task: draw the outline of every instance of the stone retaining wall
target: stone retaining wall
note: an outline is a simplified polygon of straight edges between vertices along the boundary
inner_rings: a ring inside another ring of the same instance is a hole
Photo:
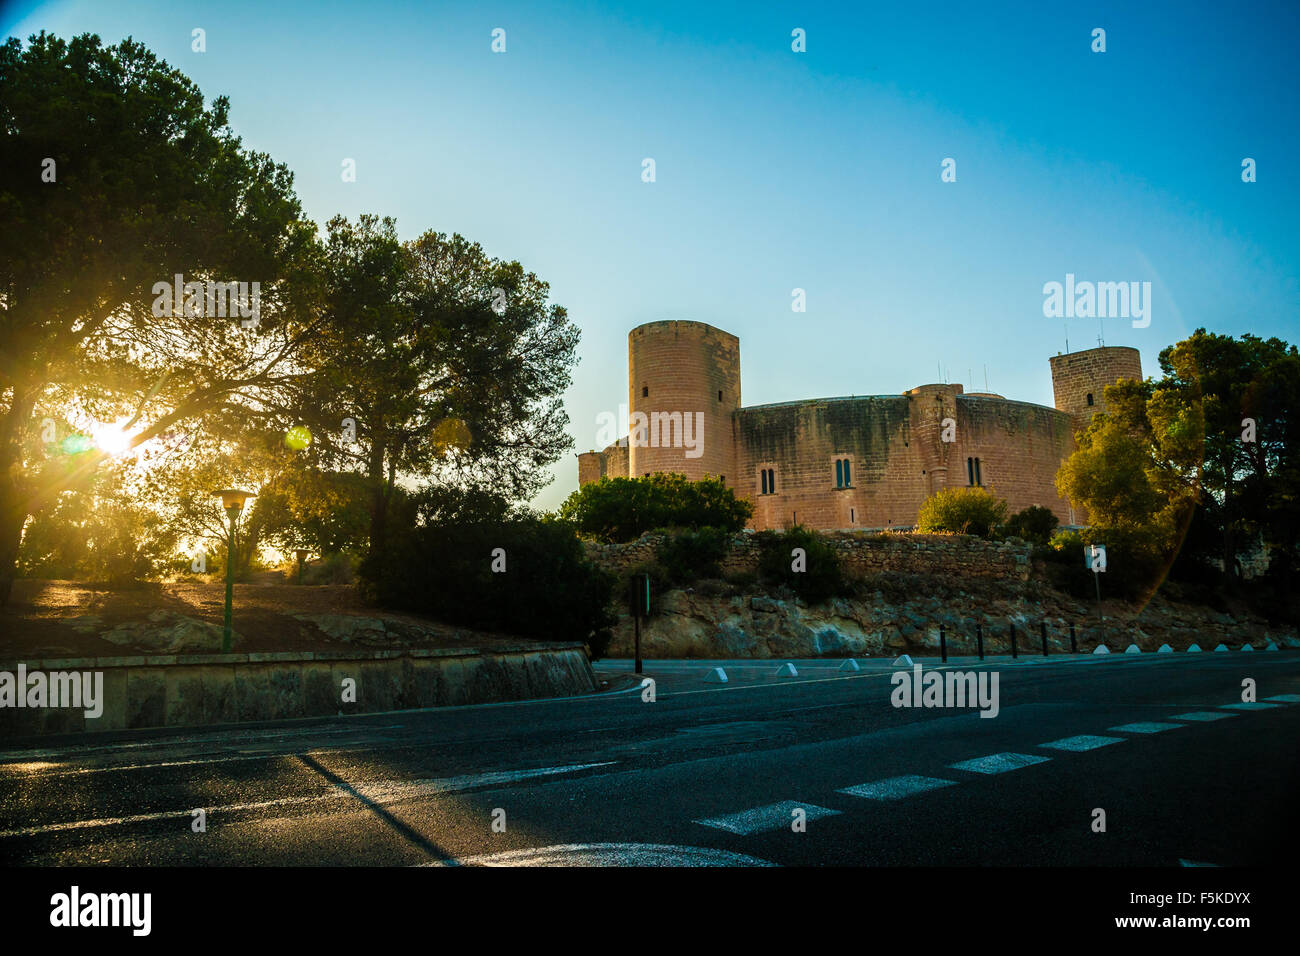
[[[901,533],[821,532],[822,538],[838,552],[844,573],[852,578],[885,571],[1024,580],[1029,577],[1031,545],[1018,541],[990,541],[972,536]],[[657,546],[666,538],[664,532],[649,532],[634,542],[608,545],[588,543],[588,556],[607,571],[620,573],[654,561]],[[739,533],[733,537],[731,551],[723,563],[723,574],[754,573],[758,567],[759,547],[752,533]]]
[[[472,648],[186,655],[92,658],[23,661],[27,672],[103,672],[102,713],[96,718],[86,717],[82,708],[0,706],[0,740],[21,736],[249,722],[569,696],[594,692],[597,685],[583,644],[577,643],[541,646],[532,645],[480,651]],[[341,689],[347,677],[355,681],[355,702],[343,703]],[[0,662],[0,671],[17,675],[19,662]]]

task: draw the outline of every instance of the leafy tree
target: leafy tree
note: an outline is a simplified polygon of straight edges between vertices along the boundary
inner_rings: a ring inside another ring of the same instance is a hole
[[[1238,339],[1201,331],[1161,352],[1162,379],[1145,383],[1125,382],[1106,388],[1108,412],[1097,416],[1079,439],[1079,448],[1058,471],[1057,489],[1085,511],[1098,533],[1130,535],[1171,563],[1177,553],[1184,568],[1215,558],[1231,574],[1241,548],[1260,538],[1272,549],[1272,566],[1288,581],[1294,573],[1300,530],[1300,422],[1300,359],[1295,348],[1277,339],[1263,340],[1248,334]]]
[[[1162,388],[1170,403],[1199,410],[1203,425],[1197,457],[1200,502],[1208,523],[1219,531],[1218,557],[1224,569],[1231,573],[1241,550],[1260,537],[1274,550],[1274,559],[1288,577],[1293,573],[1300,536],[1300,355],[1295,347],[1275,338],[1263,339],[1247,333],[1238,339],[1197,330],[1192,336],[1161,352]]]
[[[996,527],[1007,520],[1007,503],[981,487],[943,489],[926,500],[918,512],[918,531],[925,533],[944,532],[976,535],[982,537],[990,537]]]
[[[313,371],[301,381],[296,407],[309,410],[324,464],[337,470],[354,470],[365,476],[370,498],[369,546],[372,553],[384,550],[389,512],[400,478],[427,478],[461,487],[484,484],[512,500],[528,498],[548,480],[544,469],[571,446],[560,396],[570,383],[578,334],[562,307],[548,303],[549,286],[517,263],[492,259],[466,238],[429,232],[408,243],[399,241],[394,220],[362,215],[355,224],[339,216],[329,222],[326,245],[328,269],[327,328],[302,356]]]
[[[605,478],[582,486],[568,497],[558,511],[560,517],[575,524],[580,532],[606,541],[621,542],[634,540],[649,530],[671,527],[699,529],[709,527],[732,533],[742,529],[753,513],[753,505],[737,497],[719,478],[707,477],[694,483],[681,474],[656,473],[642,478]]]
[[[31,519],[25,531],[19,554],[18,570],[23,576],[89,580],[118,586],[154,578],[169,567],[176,548],[176,534],[161,515],[141,502],[137,488],[126,468],[116,463],[111,467],[101,469],[81,488],[64,492],[52,504]]]
[[[253,517],[261,523],[261,533],[268,542],[286,552],[298,549],[305,549],[323,557],[347,553],[362,556],[365,551],[369,525],[369,500],[364,476],[350,472],[332,472],[309,466],[287,469],[261,491],[254,503]]]
[[[65,41],[41,32],[25,46],[13,37],[0,46],[0,247],[0,604],[6,603],[26,521],[87,480],[108,455],[101,449],[47,459],[42,435],[56,408],[75,408],[103,423],[121,420],[134,448],[185,422],[255,408],[257,396],[281,386],[294,375],[288,360],[312,331],[317,249],[315,225],[304,222],[288,170],[265,155],[245,150],[228,125],[229,101],[219,96],[208,106],[192,81],[131,39],[107,48],[92,34]],[[182,302],[159,308],[154,286],[180,273],[186,281],[259,281],[262,294],[256,328],[245,317],[210,318],[185,315]]]

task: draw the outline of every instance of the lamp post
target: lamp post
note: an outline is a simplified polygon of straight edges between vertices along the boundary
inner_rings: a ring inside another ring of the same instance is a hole
[[[253,493],[237,489],[223,489],[212,493],[222,499],[222,506],[228,516],[228,543],[226,563],[224,622],[222,652],[229,653],[231,649],[232,628],[233,578],[234,573],[235,543],[237,520],[245,502]]]

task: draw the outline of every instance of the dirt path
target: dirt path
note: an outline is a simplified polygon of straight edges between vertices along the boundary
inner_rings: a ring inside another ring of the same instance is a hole
[[[15,582],[9,607],[0,610],[0,658],[121,655],[130,652],[98,635],[118,625],[145,619],[153,612],[166,611],[220,626],[224,619],[224,584],[197,582],[151,584],[135,588],[109,588],[71,581],[22,579]],[[414,616],[380,611],[364,606],[353,587],[344,585],[301,586],[278,583],[252,583],[234,585],[234,629],[241,639],[234,648],[241,652],[256,652],[339,649],[350,645],[330,638],[310,622],[299,621],[297,614],[350,616],[416,622],[428,633],[393,646],[447,647],[518,643],[515,638],[448,626]]]

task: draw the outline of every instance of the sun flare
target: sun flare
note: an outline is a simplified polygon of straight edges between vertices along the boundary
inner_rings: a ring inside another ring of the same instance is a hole
[[[121,422],[112,424],[95,424],[89,429],[91,437],[96,447],[113,457],[119,457],[131,451],[131,442],[132,436],[123,428]]]

